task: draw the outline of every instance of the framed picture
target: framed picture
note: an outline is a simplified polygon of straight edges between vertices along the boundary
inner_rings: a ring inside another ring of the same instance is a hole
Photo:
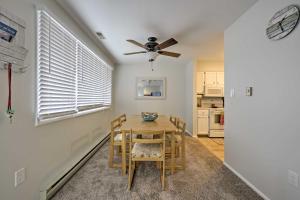
[[[166,97],[166,78],[164,77],[137,77],[136,80],[136,99],[165,99]]]

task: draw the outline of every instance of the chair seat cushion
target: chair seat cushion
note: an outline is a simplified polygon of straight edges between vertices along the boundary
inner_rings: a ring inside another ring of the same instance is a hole
[[[119,133],[115,135],[114,140],[116,142],[121,142],[122,140],[122,135],[123,134]],[[130,134],[126,134],[126,139],[129,140],[130,138]],[[133,138],[136,138],[136,135],[133,135]]]
[[[161,153],[161,149],[160,144],[151,144],[135,143],[132,149],[132,156],[133,158],[138,157],[145,157],[143,158],[155,157],[160,158],[162,156]]]
[[[175,138],[175,142],[181,142],[182,141],[182,137],[179,135],[175,134],[174,136]],[[167,140],[171,141],[172,134],[171,136],[171,134],[167,134],[167,136],[166,134]]]
[[[118,133],[120,134],[116,134],[114,138],[114,141],[117,142],[121,142],[122,140],[122,134]]]
[[[153,134],[143,134],[141,137],[144,139],[153,139]]]
[[[117,133],[121,133],[121,129],[120,128],[116,128],[113,130]]]

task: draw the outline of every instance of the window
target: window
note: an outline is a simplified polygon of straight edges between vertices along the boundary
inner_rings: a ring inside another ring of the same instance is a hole
[[[85,110],[91,108],[104,106],[109,106],[111,103],[111,70],[106,67],[103,67],[101,60],[91,52],[88,48],[83,45],[79,43],[78,46],[78,69],[77,67],[78,72],[77,76],[78,81],[77,100],[77,106],[79,110]]]
[[[39,121],[78,113],[81,111],[104,107],[110,107],[111,103],[112,72],[112,68],[104,62],[86,46],[82,43],[54,19],[46,11],[38,10],[37,49],[38,63],[37,82],[37,120]]]

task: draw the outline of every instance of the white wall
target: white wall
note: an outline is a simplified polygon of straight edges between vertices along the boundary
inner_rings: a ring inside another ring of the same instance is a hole
[[[289,36],[279,41],[270,41],[265,34],[266,25],[275,12],[290,4],[300,5],[300,0],[262,0],[257,3],[225,31],[225,114],[225,162],[227,163],[272,200],[300,200],[300,187],[296,188],[288,184],[287,174],[290,169],[300,174],[300,158],[299,143],[300,139],[299,126],[300,109],[298,107],[300,96],[298,87],[300,83],[300,59],[299,55],[300,49],[300,26]],[[246,97],[244,93],[246,86],[253,86],[253,97]],[[235,88],[237,95],[233,98],[229,97],[230,88]]]
[[[102,138],[105,134],[109,125],[111,111],[109,110],[62,121],[36,127],[34,126],[35,120],[35,80],[36,67],[35,48],[35,11],[33,1],[46,6],[53,13],[71,30],[84,42],[89,46],[93,48],[96,53],[101,54],[93,43],[64,12],[53,0],[1,0],[1,6],[13,12],[25,20],[27,24],[26,33],[26,48],[30,50],[25,62],[31,67],[23,74],[13,74],[13,108],[16,112],[12,125],[10,125],[5,113],[7,101],[7,71],[0,71],[0,177],[0,200],[18,200],[23,199],[34,200],[39,199],[39,187],[45,180],[63,166],[67,162],[73,158],[98,138]],[[18,187],[14,189],[14,171],[24,167],[26,168],[26,181]]]
[[[146,62],[142,64],[126,65],[121,65],[116,67],[115,74],[115,106],[116,114],[124,113],[129,114],[138,114],[144,111],[154,112],[158,112],[162,114],[170,115],[170,114],[178,116],[185,119],[185,64],[178,63],[175,59],[170,58],[170,61],[165,61],[161,62],[158,57],[154,64],[154,71],[151,71],[150,63]],[[146,77],[166,77],[166,99],[160,100],[139,100],[135,99],[136,81],[136,77]]]
[[[202,72],[220,72],[224,71],[224,61],[212,60],[198,60],[197,63],[197,71]]]
[[[197,66],[195,61],[192,61],[185,66],[186,69],[185,74],[185,109],[186,127],[187,131],[192,135],[196,136],[197,134],[197,125],[196,127],[197,119],[197,111],[196,82],[196,70]]]

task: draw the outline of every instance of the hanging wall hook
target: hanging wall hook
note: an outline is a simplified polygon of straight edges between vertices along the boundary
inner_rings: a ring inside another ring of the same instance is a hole
[[[12,72],[17,73],[25,73],[27,68],[29,67],[27,66],[21,66],[14,63],[10,63],[12,64]],[[9,63],[5,61],[1,61],[0,59],[1,64],[0,66],[0,70],[8,70],[8,67]]]

